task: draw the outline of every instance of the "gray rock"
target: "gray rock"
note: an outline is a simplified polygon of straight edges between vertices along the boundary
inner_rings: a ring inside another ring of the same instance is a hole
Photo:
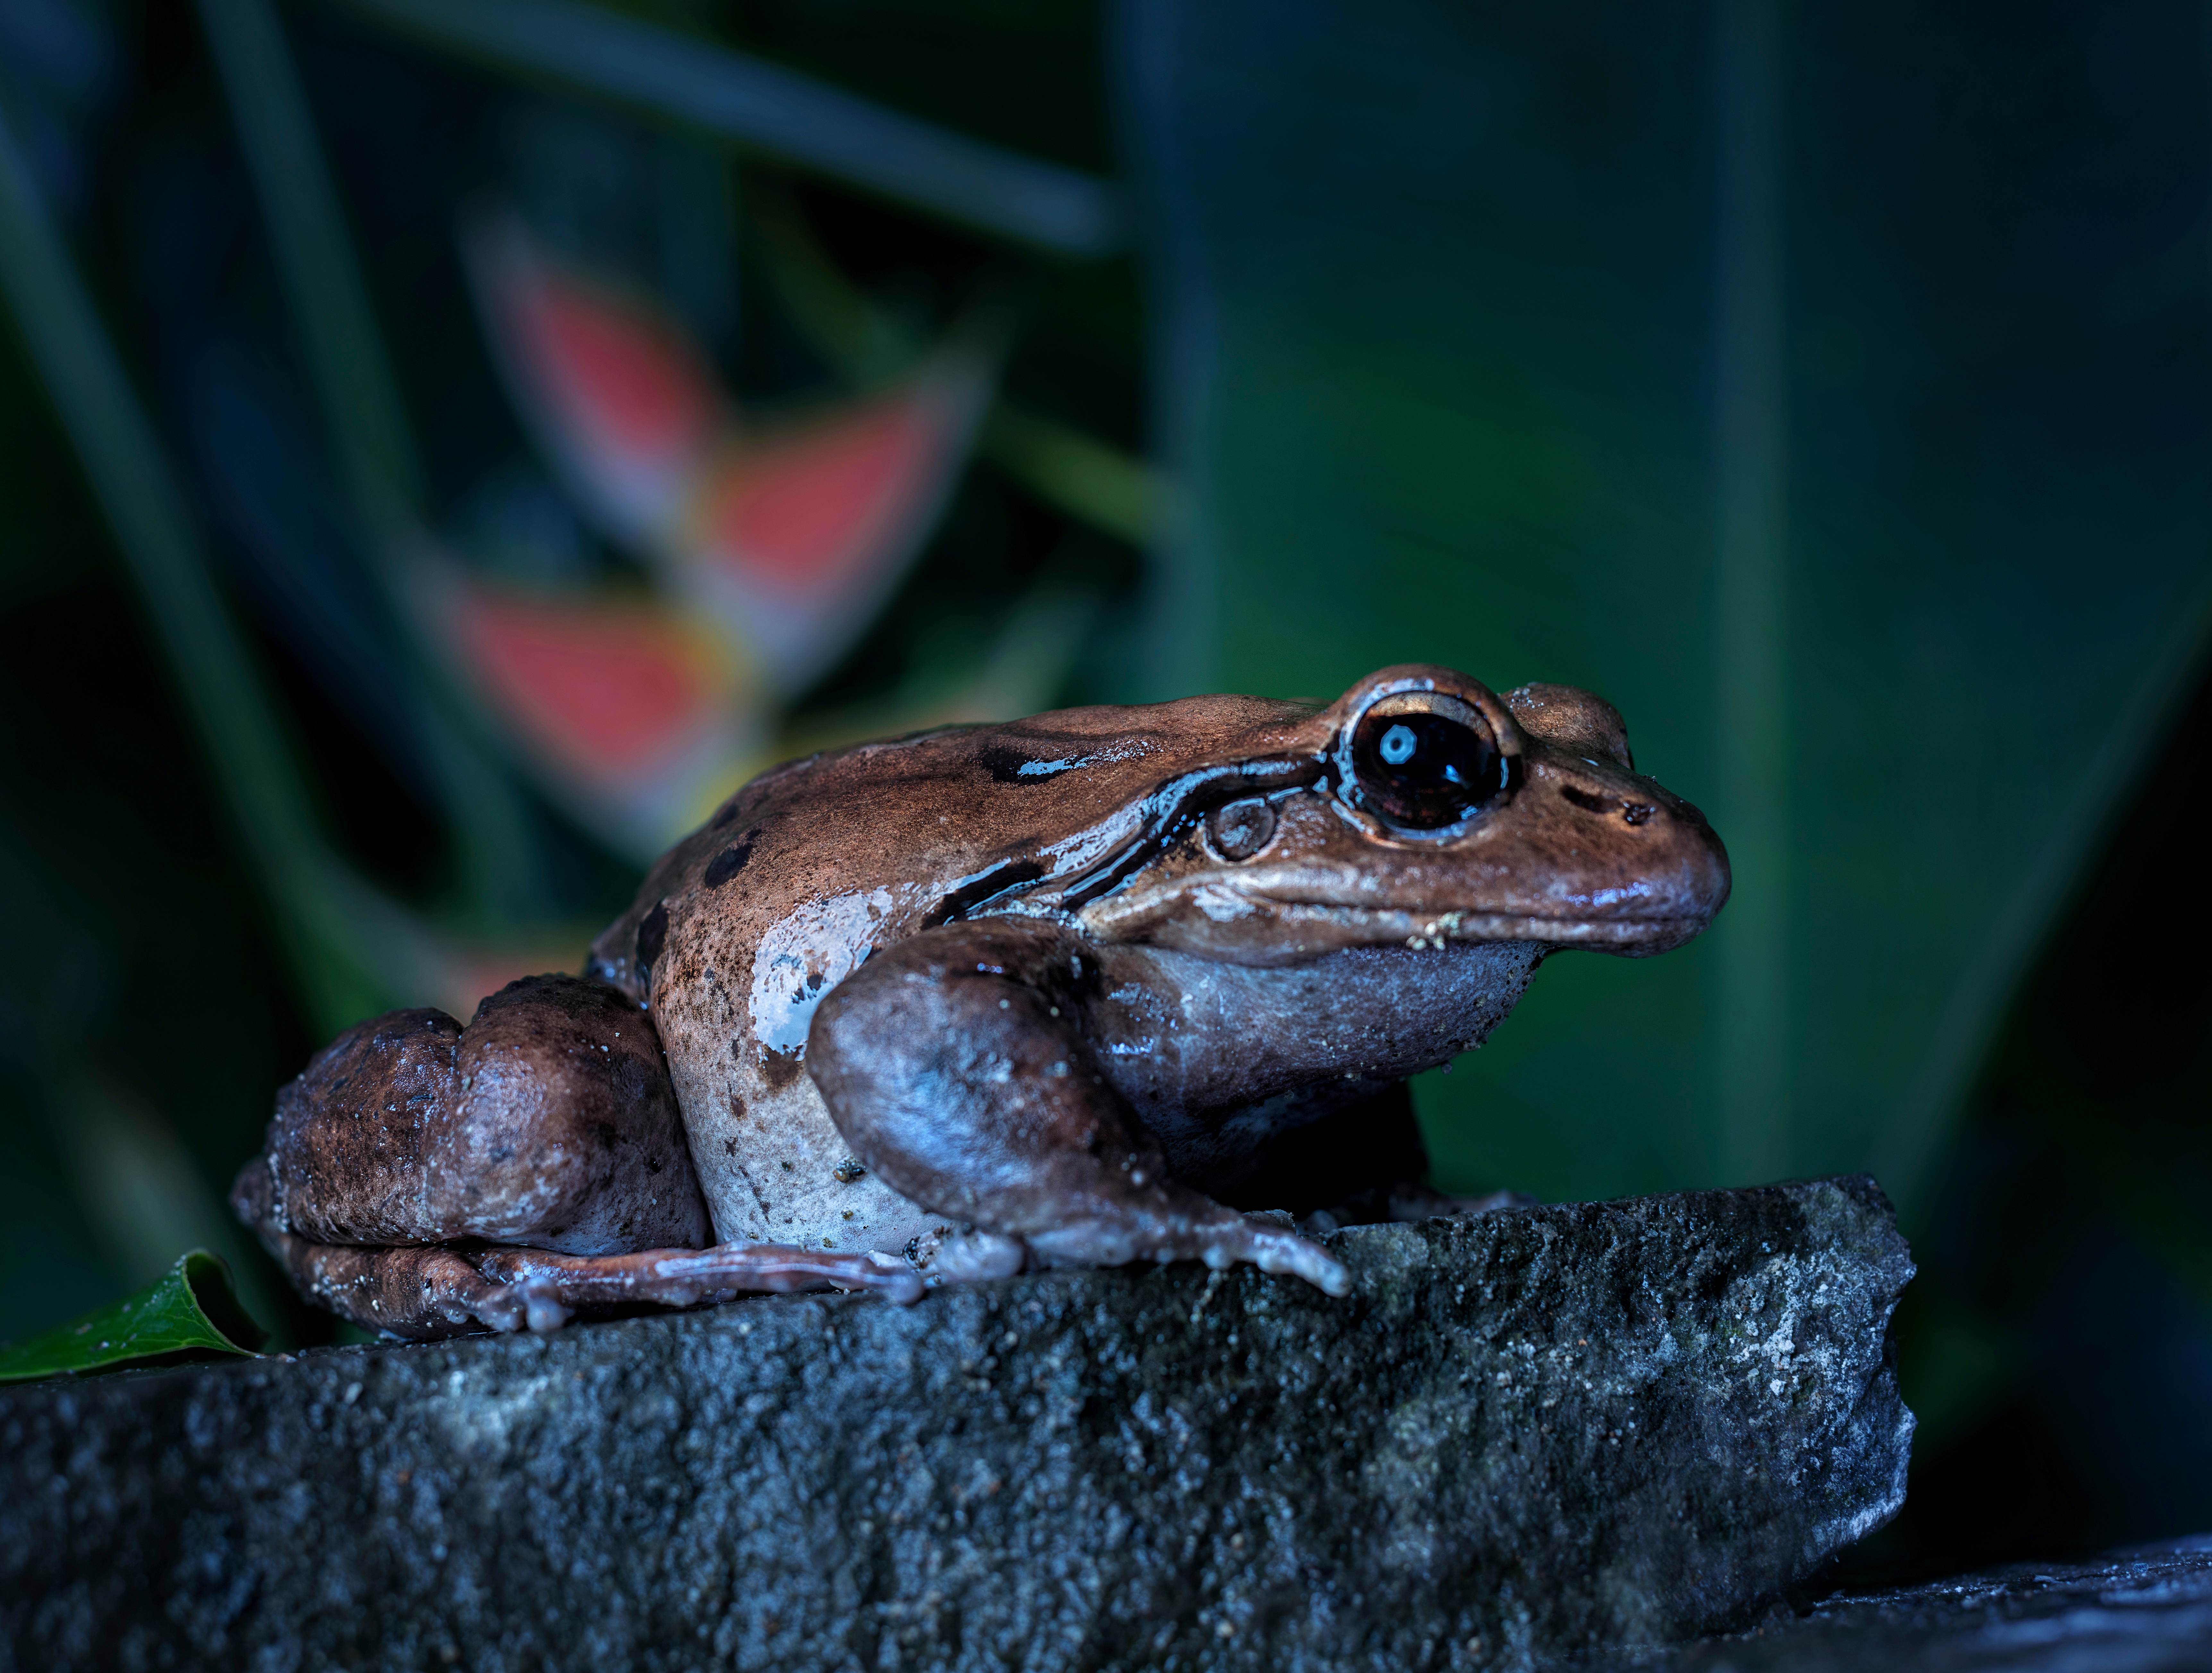
[[[1778,1609],[1755,1630],[1673,1647],[1578,1654],[1555,1664],[1560,1673],[2185,1673],[2212,1668],[2212,1535],[2125,1551],[2085,1561],[2024,1563],[1923,1583],[1834,1593],[1799,1614]]]
[[[16,1666],[636,1668],[1429,1668],[1516,1665],[1558,1649],[1680,1638],[1741,1620],[1899,1507],[1912,1426],[1890,1365],[1887,1324],[1911,1266],[1887,1202],[1869,1179],[1536,1209],[1334,1234],[1358,1288],[1335,1302],[1292,1280],[1192,1269],[1049,1274],[932,1295],[910,1310],[836,1295],[759,1299],[696,1312],[568,1327],[556,1336],[369,1348],[21,1388],[0,1397],[0,1616]]]

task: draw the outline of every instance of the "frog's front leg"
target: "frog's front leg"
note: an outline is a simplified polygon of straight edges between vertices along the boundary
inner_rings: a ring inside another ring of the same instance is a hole
[[[1334,1295],[1348,1293],[1349,1273],[1320,1246],[1272,1221],[1243,1215],[1179,1183],[1102,1070],[1079,1025],[1085,943],[1062,931],[987,923],[947,925],[881,950],[824,997],[811,1023],[805,1062],[841,1133],[862,1161],[894,1189],[929,1209],[1020,1240],[1041,1264],[1109,1265],[1195,1258],[1218,1270],[1241,1261],[1304,1277]]]
[[[921,1283],[903,1262],[768,1244],[706,1247],[712,1233],[657,1035],[649,1019],[610,987],[554,975],[519,981],[484,1001],[467,1028],[434,1009],[390,1013],[346,1032],[281,1092],[264,1150],[238,1177],[232,1203],[307,1297],[366,1328],[405,1337],[437,1337],[474,1327],[553,1329],[576,1309],[647,1303],[682,1306],[720,1294],[838,1284],[915,1300]]]

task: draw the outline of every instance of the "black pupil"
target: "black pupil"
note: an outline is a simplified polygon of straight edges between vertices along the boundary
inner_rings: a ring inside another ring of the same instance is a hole
[[[1364,800],[1375,813],[1393,823],[1416,829],[1437,829],[1464,820],[1504,786],[1501,758],[1487,733],[1433,712],[1371,713],[1361,720],[1353,736],[1352,761]]]

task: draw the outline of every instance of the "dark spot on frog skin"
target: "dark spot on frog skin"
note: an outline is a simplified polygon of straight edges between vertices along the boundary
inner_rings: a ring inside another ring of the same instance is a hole
[[[668,914],[665,900],[657,904],[640,923],[636,937],[636,961],[641,976],[647,973],[664,949],[668,926]]]
[[[718,888],[727,882],[743,869],[753,851],[755,833],[749,833],[746,838],[724,849],[708,864],[702,876],[702,881],[707,888]]]
[[[1652,804],[1626,801],[1582,791],[1574,787],[1562,785],[1559,794],[1576,805],[1594,812],[1610,814],[1618,809],[1626,823],[1632,826],[1642,825],[1657,811]]]
[[[802,1062],[803,1047],[795,1046],[783,1050],[763,1052],[760,1072],[771,1091],[780,1093],[793,1085],[805,1071]]]
[[[1044,865],[1032,858],[1009,858],[994,863],[966,884],[948,894],[925,922],[932,927],[959,919],[968,912],[996,894],[1037,880],[1044,875]]]
[[[1015,785],[1042,785],[1059,773],[1086,764],[1081,757],[1073,755],[1058,759],[1036,759],[1025,751],[1006,744],[988,746],[979,752],[977,759],[994,783]]]

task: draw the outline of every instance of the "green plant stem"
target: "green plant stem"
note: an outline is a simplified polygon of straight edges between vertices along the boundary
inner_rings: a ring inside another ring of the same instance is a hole
[[[1778,0],[1723,0],[1713,15],[1717,159],[1714,335],[1715,711],[1720,823],[1727,830],[1735,883],[1727,917],[1716,927],[1714,1030],[1722,1181],[1753,1185],[1790,1176],[1795,1167],[1789,991],[1792,973],[1790,870],[1795,852],[1787,791],[1790,771],[1789,657],[1790,609],[1784,169],[1783,50]]]
[[[1152,466],[1072,426],[1034,412],[1000,395],[984,421],[977,441],[981,455],[1045,502],[1103,532],[1141,547],[1155,539],[1169,511],[1166,485]],[[764,188],[750,195],[755,237],[747,246],[784,308],[816,349],[848,377],[862,384],[881,380],[911,365],[923,352],[922,345],[849,281],[815,237],[797,207],[781,192]]]
[[[211,581],[188,512],[156,439],[43,204],[4,112],[0,110],[0,282],[31,356],[47,386],[209,757],[243,847],[279,912],[280,930],[310,981],[327,981],[313,966],[354,965],[393,996],[433,992],[444,961],[420,924],[353,874],[321,841],[307,797],[246,646]]]
[[[276,261],[348,488],[377,536],[390,540],[421,521],[422,482],[399,397],[307,104],[278,24],[267,0],[198,0],[199,13],[259,198]]]
[[[1089,174],[998,148],[861,99],[845,90],[702,39],[579,0],[349,0],[353,9],[397,29],[509,71],[545,77],[831,174],[848,182],[1003,235],[1079,257],[1110,254],[1126,239],[1126,218],[1114,186]]]
[[[305,94],[270,0],[199,0],[200,15],[258,193],[272,251],[344,482],[398,616],[410,620],[409,601],[394,577],[395,553],[419,541],[423,506],[420,470],[401,399]],[[416,646],[412,688],[398,696],[413,712],[428,769],[441,794],[472,915],[505,926],[527,916],[537,891],[536,860],[527,817],[508,780],[453,718],[459,706]]]
[[[1874,1168],[1909,1228],[1931,1207],[1927,1197],[1937,1158],[1950,1135],[2004,1014],[2076,886],[2126,803],[2126,791],[2168,735],[2212,646],[2212,568],[2191,577],[2166,614],[2166,629],[2102,727],[2100,748],[2073,773],[2069,801],[2036,857],[1983,933],[1980,945],[1953,987],[1922,1066],[1875,1138]]]
[[[1140,548],[1151,543],[1164,518],[1167,494],[1158,472],[1144,462],[1083,432],[1000,397],[986,417],[978,439],[979,451],[994,464],[1048,503],[1096,529]]]

